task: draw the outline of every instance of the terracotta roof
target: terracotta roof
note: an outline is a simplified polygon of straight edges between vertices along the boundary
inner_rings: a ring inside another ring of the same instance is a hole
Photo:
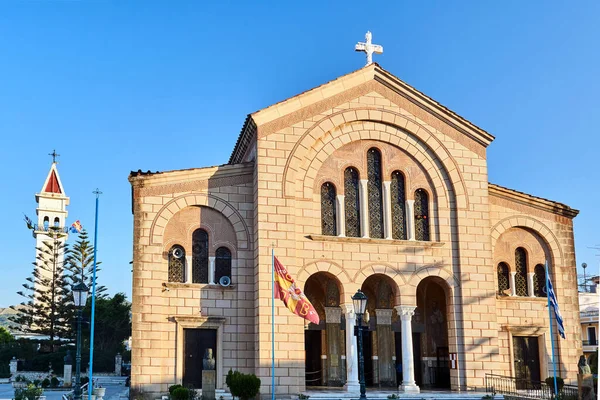
[[[512,196],[511,200],[519,202],[528,205],[535,206],[546,211],[572,218],[578,215],[579,211],[580,210],[574,209],[563,203],[532,195],[519,191],[490,183],[488,185],[488,191],[499,196],[513,195]]]

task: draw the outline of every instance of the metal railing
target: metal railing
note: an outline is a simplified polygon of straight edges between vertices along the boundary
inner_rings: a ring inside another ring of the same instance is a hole
[[[596,340],[583,340],[582,343],[583,346],[591,346],[598,345],[598,341]]]
[[[486,392],[493,394],[501,394],[505,396],[515,397],[527,399],[570,400],[578,400],[578,386],[566,385],[559,389],[559,394],[555,397],[553,385],[548,385],[544,382],[534,381],[492,374],[485,374],[485,380]]]
[[[74,397],[74,390],[72,390],[67,393],[62,395],[62,400],[72,400]],[[81,386],[82,399],[87,397],[87,394],[89,382]]]

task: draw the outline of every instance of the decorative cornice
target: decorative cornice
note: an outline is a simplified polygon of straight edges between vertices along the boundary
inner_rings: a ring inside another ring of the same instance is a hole
[[[490,183],[488,185],[488,192],[490,196],[506,200],[513,203],[530,207],[553,214],[558,215],[572,219],[578,215],[579,211],[561,203],[535,196],[497,185]]]
[[[322,235],[308,235],[307,238],[314,241],[328,241],[335,242],[358,243],[365,243],[382,244],[403,246],[407,248],[421,248],[442,247],[446,244],[444,242],[430,241],[397,240],[391,239],[364,238],[356,237],[346,237]]]
[[[253,176],[250,174],[213,178],[202,180],[196,180],[171,184],[167,184],[159,186],[144,187],[139,189],[138,193],[141,197],[175,193],[190,192],[205,191],[210,188],[239,185],[253,182]]]
[[[326,323],[330,323],[339,324],[341,321],[341,317],[342,309],[338,307],[325,307],[326,321]]]
[[[375,312],[377,321],[377,325],[391,325],[391,320],[393,312],[393,310],[391,309],[376,309]]]

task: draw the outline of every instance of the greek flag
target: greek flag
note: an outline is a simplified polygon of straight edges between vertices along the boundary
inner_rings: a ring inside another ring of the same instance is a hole
[[[556,318],[559,333],[562,338],[566,339],[563,321],[559,308],[557,301],[555,292],[550,279],[549,272],[546,276],[547,282],[548,294],[549,302],[554,311],[554,314]]]

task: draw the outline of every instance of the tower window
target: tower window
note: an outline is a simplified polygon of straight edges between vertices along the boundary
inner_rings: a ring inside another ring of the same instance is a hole
[[[430,241],[429,226],[428,199],[428,196],[426,191],[422,189],[416,189],[414,197],[414,206],[415,228],[415,234],[416,240],[426,241]]]
[[[168,282],[184,282],[185,258],[185,251],[180,245],[176,245],[171,248],[168,257]]]
[[[324,235],[336,236],[337,233],[336,224],[336,191],[334,185],[329,182],[325,182],[321,188],[321,211],[322,233]]]
[[[208,235],[206,231],[202,229],[198,229],[193,232],[192,239],[192,283],[208,283]]]
[[[54,227],[57,228],[60,226],[60,221],[58,217],[57,216],[54,220]]]
[[[527,255],[525,249],[520,247],[515,250],[515,269],[516,273],[515,278],[515,287],[517,296],[528,296],[527,273]]]
[[[344,187],[345,195],[344,199],[345,207],[345,222],[346,236],[351,237],[360,237],[360,210],[359,187],[359,174],[357,170],[351,167],[345,170],[344,175]]]
[[[383,225],[382,183],[382,167],[381,154],[377,148],[370,148],[367,153],[367,170],[368,182],[367,186],[368,200],[369,224],[369,233],[372,238],[384,238]]]

